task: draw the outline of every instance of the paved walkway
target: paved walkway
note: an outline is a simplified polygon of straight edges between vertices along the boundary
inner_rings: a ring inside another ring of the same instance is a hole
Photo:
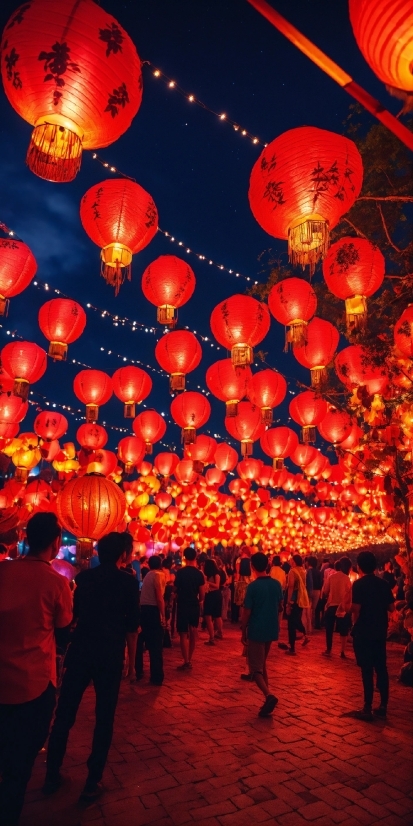
[[[93,691],[87,690],[71,737],[63,770],[72,778],[53,798],[43,799],[40,790],[44,775],[44,753],[38,756],[20,826],[178,826],[189,823],[199,826],[254,826],[258,824],[279,824],[283,826],[358,826],[379,823],[383,826],[406,826],[413,823],[413,691],[396,683],[403,648],[397,644],[389,644],[391,683],[390,713],[387,722],[362,723],[342,716],[347,711],[361,706],[361,680],[349,646],[349,661],[342,661],[336,652],[331,661],[321,657],[325,635],[317,631],[307,649],[297,645],[298,657],[290,658],[274,646],[269,665],[270,684],[280,700],[272,719],[257,718],[261,697],[256,687],[239,680],[244,665],[238,629],[227,624],[224,638],[214,649],[203,646],[206,636],[202,633],[191,673],[175,671],[180,659],[178,643],[165,652],[166,678],[163,688],[151,687],[146,680],[136,685],[122,684],[115,726],[115,734],[104,778],[107,791],[98,803],[85,810],[75,803],[86,777],[85,762],[89,752],[93,722]],[[338,637],[333,643],[338,651]]]

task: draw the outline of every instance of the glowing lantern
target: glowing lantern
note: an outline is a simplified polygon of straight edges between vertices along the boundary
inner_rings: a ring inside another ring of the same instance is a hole
[[[242,369],[234,366],[231,359],[223,359],[214,363],[207,369],[205,379],[207,387],[214,396],[226,404],[226,416],[237,416],[238,403],[246,395],[248,384],[252,376],[250,368],[246,366]]]
[[[79,400],[86,405],[86,422],[97,422],[99,407],[108,402],[112,395],[113,390],[111,379],[105,372],[99,370],[89,369],[80,371],[76,376],[73,383],[73,389],[76,396]]]
[[[94,473],[103,475],[106,477],[110,476],[115,472],[117,465],[117,457],[112,451],[101,449],[100,450],[94,451],[88,459],[86,470],[88,474]]]
[[[132,365],[119,368],[112,376],[112,381],[113,391],[116,397],[124,403],[124,418],[135,418],[135,405],[142,402],[150,393],[152,389],[152,380],[148,374],[140,368]]]
[[[315,448],[308,444],[303,444],[299,443],[291,455],[291,461],[303,468],[308,465],[316,459],[318,455],[318,452]]]
[[[184,330],[180,330],[171,332],[163,336],[157,343],[155,350],[155,356],[160,366],[170,377],[169,383],[171,392],[180,391],[185,390],[185,375],[198,367],[202,357],[202,350],[198,340],[192,332]]]
[[[60,439],[67,432],[69,425],[67,419],[61,414],[57,412],[43,411],[36,416],[33,427],[34,431],[38,437],[47,442]]]
[[[249,296],[236,294],[217,305],[212,312],[210,322],[212,332],[216,340],[230,351],[233,365],[242,367],[253,363],[253,347],[260,343],[268,333],[270,326],[270,314],[266,305]]]
[[[265,454],[273,459],[273,466],[275,470],[279,470],[283,468],[284,463],[284,459],[289,457],[296,450],[298,443],[298,436],[294,431],[287,427],[276,427],[268,430],[261,436],[260,443],[262,449]]]
[[[22,118],[34,126],[26,160],[29,167],[34,173],[48,180],[64,182],[74,179],[80,167],[82,150],[108,146],[127,130],[140,106],[142,95],[142,82],[140,61],[133,43],[127,34],[112,16],[90,0],[83,0],[74,5],[72,0],[38,0],[33,3],[26,3],[13,13],[4,31],[1,49],[3,85],[10,103]]]
[[[389,379],[387,371],[385,366],[379,367],[372,363],[372,358],[368,350],[358,345],[350,345],[339,352],[335,359],[335,369],[339,379],[349,389],[365,385],[369,395],[380,394],[388,387]]]
[[[9,422],[1,421],[0,419],[0,440],[5,440],[14,439],[19,432],[19,427],[18,423]]]
[[[315,427],[322,421],[327,412],[327,402],[312,391],[305,391],[296,395],[291,401],[289,407],[289,412],[292,419],[302,427],[302,439],[304,443],[314,443],[316,439]]]
[[[205,466],[214,462],[214,458],[217,447],[217,441],[212,437],[202,434],[197,436],[194,443],[186,447],[185,456],[193,461],[194,469],[197,473],[202,473]]]
[[[160,475],[166,478],[172,476],[179,461],[179,457],[175,454],[171,452],[165,452],[159,454],[155,457],[154,464],[156,469]]]
[[[412,359],[413,355],[413,305],[409,305],[404,311],[394,327],[394,341],[395,345],[402,355]]]
[[[332,294],[341,299],[345,300],[347,327],[348,333],[355,329],[363,329],[367,318],[367,298],[373,295],[380,287],[383,282],[385,271],[385,263],[384,258],[380,250],[366,239],[350,237],[344,237],[331,246],[323,263],[323,275],[328,288]]]
[[[217,467],[215,468],[211,468],[206,471],[205,478],[208,486],[215,487],[220,487],[225,484],[226,478],[226,474]]]
[[[0,241],[0,315],[7,315],[9,299],[21,293],[29,285],[36,273],[37,269],[37,264],[32,252],[26,244],[21,241],[9,238],[2,238]]]
[[[263,465],[263,461],[251,458],[247,458],[238,463],[237,467],[237,471],[240,478],[244,481],[256,481],[258,478]]]
[[[134,420],[132,426],[135,435],[143,439],[145,446],[145,450],[147,454],[152,454],[153,450],[153,444],[162,439],[166,431],[166,424],[164,418],[153,409],[147,409],[139,414]]]
[[[247,395],[251,403],[259,407],[261,411],[262,421],[268,426],[273,422],[273,409],[284,401],[287,391],[287,383],[283,376],[273,369],[267,369],[255,374],[254,373],[248,385]]]
[[[184,444],[193,444],[196,440],[196,430],[203,426],[208,421],[211,411],[211,406],[206,396],[201,393],[191,391],[187,391],[174,398],[170,407],[171,415],[176,424],[182,429],[182,436]]]
[[[252,455],[253,446],[253,442],[258,440],[265,431],[265,426],[263,423],[260,409],[248,401],[241,401],[238,406],[238,412],[236,417],[225,417],[225,426],[230,435],[241,443],[241,452],[243,456],[247,456]]]
[[[335,408],[331,408],[318,426],[318,430],[321,436],[326,440],[335,444],[341,442],[350,434],[352,427],[352,423],[350,415],[345,411],[341,411]]]
[[[1,359],[4,369],[10,376],[14,378],[14,393],[25,400],[27,399],[29,390],[29,384],[37,381],[42,377],[46,370],[47,364],[47,356],[45,351],[36,344],[32,342],[20,341],[15,341],[5,345],[1,352]]]
[[[193,484],[196,480],[198,475],[194,468],[194,463],[189,459],[186,459],[179,461],[175,469],[175,477],[179,483],[185,486]]]
[[[177,309],[184,305],[191,297],[194,291],[196,282],[194,272],[186,261],[172,255],[164,255],[159,257],[146,268],[142,277],[142,290],[145,298],[157,307],[157,322],[173,328],[177,321]]]
[[[83,450],[87,451],[98,450],[104,448],[108,440],[108,435],[105,429],[101,426],[95,423],[84,423],[77,429],[76,437]]]
[[[23,446],[23,447],[14,452],[12,456],[12,461],[16,468],[16,472],[15,476],[16,480],[23,482],[27,480],[29,471],[38,465],[41,460],[41,453],[39,448],[30,446],[27,447]]]
[[[86,324],[86,315],[81,305],[71,299],[57,298],[47,302],[40,308],[38,316],[39,326],[44,335],[50,342],[48,354],[55,360],[66,360],[68,345],[78,339],[83,332]]]
[[[128,474],[132,472],[133,468],[137,466],[142,460],[145,454],[145,444],[141,438],[134,436],[129,436],[122,438],[118,445],[118,457],[125,465],[125,472]]]
[[[91,474],[79,478],[75,478],[66,483],[57,496],[56,507],[59,520],[66,530],[74,534],[78,540],[78,547],[82,558],[90,558],[92,551],[92,540],[98,540],[108,533],[115,530],[123,518],[126,508],[126,502],[124,494],[116,484],[103,476],[96,474]]]
[[[215,452],[214,459],[216,465],[218,469],[224,472],[229,472],[235,469],[238,462],[238,455],[234,448],[223,442],[218,445]]]
[[[172,503],[172,496],[167,493],[163,492],[156,495],[155,500],[156,505],[162,510],[166,510]]]
[[[140,185],[128,179],[122,178],[106,180],[90,188],[81,199],[80,216],[83,227],[92,241],[100,247],[102,264],[101,273],[108,284],[115,287],[116,296],[125,278],[131,280],[131,268],[132,256],[148,245],[158,230],[158,213],[152,198]]]
[[[16,424],[21,422],[24,418],[28,409],[28,402],[24,400],[19,396],[9,395],[9,393],[0,393],[0,422]]]
[[[327,457],[320,452],[319,452],[316,458],[311,461],[308,465],[304,466],[303,470],[307,477],[318,477],[326,471],[329,465],[329,461]]]
[[[305,344],[301,346],[294,346],[293,353],[298,362],[303,366],[310,369],[311,377],[311,385],[316,388],[325,382],[327,374],[326,369],[334,357],[339,341],[339,333],[336,327],[329,322],[323,319],[315,317],[309,324],[307,330],[307,340]]]
[[[317,299],[314,291],[310,284],[303,279],[294,277],[285,279],[272,287],[268,296],[268,306],[275,319],[289,329],[286,333],[286,350],[289,343],[301,345],[305,342],[307,324],[314,315],[317,308]]]
[[[6,374],[2,366],[0,364],[0,393],[5,393],[12,392],[14,387],[14,378]]]

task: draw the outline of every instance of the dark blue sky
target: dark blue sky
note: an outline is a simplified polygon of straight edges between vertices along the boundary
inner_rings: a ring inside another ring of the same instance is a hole
[[[310,125],[341,132],[351,98],[302,55],[243,0],[131,0],[121,3],[105,0],[100,4],[117,18],[135,42],[141,60],[149,60],[216,111],[226,113],[266,143],[293,126]],[[143,67],[144,101],[129,131],[119,141],[101,152],[108,161],[132,176],[153,196],[159,212],[159,225],[197,251],[256,280],[264,281],[268,270],[258,258],[265,249],[286,256],[286,244],[268,237],[253,219],[247,200],[249,174],[260,150],[222,122],[188,102],[153,77],[148,66]],[[79,220],[80,197],[93,184],[107,177],[102,167],[85,152],[80,173],[72,184],[53,184],[38,179],[25,166],[24,159],[32,128],[15,113],[2,93],[0,101],[1,217],[33,250],[39,265],[38,277],[86,306],[88,302],[149,325],[155,324],[156,309],[143,298],[139,282],[144,268],[159,255],[179,252],[160,232],[146,249],[134,257],[131,283],[123,284],[118,299],[100,276],[99,250],[84,233]],[[70,349],[67,364],[49,363],[45,377],[32,388],[55,402],[80,407],[72,390],[73,377],[80,368],[70,363],[70,356],[112,374],[122,363],[118,357],[102,354],[101,347],[157,367],[154,352],[157,336],[114,326],[89,311],[86,332]],[[400,102],[389,97],[358,51],[350,26],[346,0],[279,0],[273,5],[396,114]],[[180,324],[210,336],[209,315],[216,303],[247,286],[244,282],[188,255],[198,281],[194,297],[179,313]],[[53,295],[32,286],[12,300],[8,320],[0,319],[0,345],[11,339],[3,333],[9,328],[45,347],[46,343],[37,325],[38,307]],[[283,350],[284,330],[274,321],[263,346],[270,363],[285,373],[307,379],[307,373]],[[169,413],[168,379],[151,372],[155,384],[147,405]],[[202,365],[189,377],[189,390],[203,384],[206,367],[226,353],[204,344]],[[115,398],[101,411],[99,421],[124,427],[122,404]],[[206,429],[225,437],[224,406],[210,396],[213,412]],[[3,0],[0,12],[1,29],[18,4]],[[170,424],[164,442],[179,444],[179,428]],[[80,423],[69,417],[71,439]],[[111,448],[115,449],[119,435],[109,430]],[[24,430],[32,426],[33,410],[24,424]],[[274,414],[287,420],[286,406]]]

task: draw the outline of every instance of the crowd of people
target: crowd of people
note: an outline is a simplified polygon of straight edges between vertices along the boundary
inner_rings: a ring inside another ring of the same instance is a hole
[[[96,696],[96,720],[86,782],[80,798],[87,805],[103,792],[101,781],[111,742],[121,679],[142,680],[148,652],[150,684],[161,686],[164,681],[164,650],[178,634],[182,659],[179,671],[191,672],[200,622],[208,635],[204,645],[213,647],[225,637],[225,621],[239,626],[248,669],[240,679],[255,683],[264,700],[258,711],[259,717],[270,717],[278,701],[269,684],[266,662],[273,642],[289,656],[297,656],[297,640],[304,646],[311,645],[313,631],[324,627],[326,642],[325,657],[332,657],[335,630],[340,638],[340,656],[345,659],[350,634],[363,683],[364,705],[351,714],[365,722],[386,717],[389,693],[386,653],[388,618],[393,610],[398,587],[390,561],[379,577],[375,555],[367,550],[360,553],[355,566],[347,556],[335,561],[296,554],[268,555],[243,545],[232,558],[217,552],[199,553],[190,546],[179,556],[154,554],[135,559],[130,535],[126,533],[111,533],[99,540],[97,553],[71,583],[50,565],[60,549],[61,531],[56,517],[50,513],[38,513],[27,524],[28,554],[0,565],[0,813],[0,826],[17,826],[34,761],[49,735],[44,795],[54,794],[64,781],[61,771],[70,731],[86,688],[92,683]],[[286,620],[288,642],[279,639],[282,617]],[[380,704],[373,710],[374,676],[380,697]]]

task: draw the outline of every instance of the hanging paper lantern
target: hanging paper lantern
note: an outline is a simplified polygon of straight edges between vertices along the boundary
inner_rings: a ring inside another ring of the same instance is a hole
[[[108,434],[104,428],[96,423],[84,423],[77,429],[76,438],[84,451],[98,450],[104,448],[108,440]]]
[[[73,389],[76,396],[82,403],[86,405],[86,422],[96,422],[98,417],[98,411],[100,406],[108,402],[111,397],[113,392],[111,378],[104,372],[99,370],[90,369],[80,371],[76,376],[73,383]]]
[[[225,426],[230,435],[241,443],[241,452],[243,456],[248,456],[252,455],[253,447],[253,442],[258,440],[265,431],[265,426],[263,423],[260,409],[248,401],[241,401],[238,406],[238,412],[236,417],[225,417]]]
[[[133,468],[140,464],[145,454],[145,444],[143,440],[136,436],[129,436],[122,438],[118,445],[118,457],[125,465],[125,472],[128,474],[132,472]]]
[[[81,305],[71,299],[57,298],[47,302],[40,308],[38,316],[39,327],[50,343],[48,354],[55,360],[66,360],[68,345],[78,339],[83,332],[86,324],[86,315]]]
[[[407,108],[411,108],[413,92],[413,75],[412,71],[413,55],[413,41],[412,37],[413,21],[413,8],[410,2],[400,2],[400,0],[349,0],[350,19],[356,41],[360,51],[372,70],[387,87],[390,93],[404,100]]]
[[[262,460],[258,460],[250,457],[239,462],[237,466],[237,471],[240,478],[244,481],[256,481],[258,478],[261,470],[263,466]]]
[[[196,440],[196,430],[203,426],[208,421],[211,411],[210,403],[204,394],[192,391],[186,391],[173,399],[170,408],[171,415],[176,424],[182,429],[182,437],[184,445],[193,444]]]
[[[33,427],[34,431],[38,437],[47,442],[60,439],[67,432],[69,425],[65,416],[57,412],[47,411],[43,411],[36,416]]]
[[[147,246],[156,234],[158,227],[158,213],[152,197],[136,182],[124,178],[116,179],[106,180],[90,188],[82,198],[80,209],[80,218],[85,231],[94,243],[101,247],[101,273],[108,284],[115,287],[116,296],[125,278],[131,281],[131,268],[132,256]]]
[[[195,442],[192,444],[187,446],[185,450],[185,458],[190,458],[194,464],[194,470],[198,473],[202,473],[205,466],[214,463],[214,458],[217,447],[217,442],[213,437],[202,434],[197,436]]]
[[[11,422],[3,421],[0,420],[0,439],[5,440],[14,439],[18,435],[19,431],[19,424]]]
[[[226,416],[237,416],[237,411],[238,403],[246,395],[248,384],[252,376],[250,368],[246,365],[244,368],[234,367],[231,359],[223,359],[214,363],[207,369],[205,379],[207,387],[212,394],[221,401],[226,402]]]
[[[253,168],[250,179],[249,198],[250,206],[254,216],[262,228],[271,236],[288,240],[289,257],[293,264],[308,265],[313,272],[318,260],[324,257],[328,248],[330,232],[354,203],[361,190],[363,170],[361,157],[355,144],[346,137],[314,127],[299,127],[285,132],[265,147]]]
[[[126,502],[124,494],[116,484],[103,476],[95,474],[73,479],[66,483],[57,496],[56,507],[59,520],[64,528],[76,536],[81,558],[86,559],[92,555],[92,540],[98,540],[110,532],[115,530],[123,518],[126,508]]]
[[[170,377],[169,384],[171,392],[181,391],[185,389],[185,375],[198,367],[202,357],[202,350],[198,340],[192,332],[184,330],[180,330],[171,332],[163,336],[157,343],[155,350],[155,356],[160,366]]]
[[[342,411],[331,407],[326,415],[318,426],[318,430],[320,434],[325,440],[336,444],[343,441],[350,433],[352,428],[352,421],[350,416],[346,411]]]
[[[9,393],[13,391],[14,385],[14,379],[12,376],[8,376],[1,364],[0,367],[0,393]]]
[[[113,391],[116,397],[124,403],[124,418],[134,418],[136,404],[138,404],[148,397],[152,389],[152,380],[148,374],[142,369],[133,365],[129,365],[116,370],[112,377],[112,381]]]
[[[144,441],[147,454],[152,454],[153,450],[153,444],[162,439],[166,431],[166,423],[163,417],[155,410],[151,409],[147,409],[139,414],[133,421],[132,426],[134,433]]]
[[[334,357],[339,341],[339,333],[336,327],[329,322],[316,316],[309,324],[307,328],[307,338],[306,343],[302,346],[294,346],[293,353],[298,362],[303,366],[310,369],[311,377],[311,385],[317,388],[325,382],[327,375],[327,367]]]
[[[38,447],[27,447],[23,446],[23,447],[14,452],[12,456],[12,461],[16,468],[15,479],[21,482],[26,482],[30,470],[31,470],[38,465],[42,458],[40,450]]]
[[[341,299],[345,300],[347,327],[349,333],[354,329],[363,329],[367,318],[367,298],[371,296],[379,289],[383,282],[385,271],[385,263],[384,258],[380,250],[366,239],[351,237],[344,237],[331,246],[323,263],[323,275],[328,288],[332,294]]]
[[[365,386],[369,395],[380,394],[386,390],[389,384],[389,376],[385,365],[380,367],[372,363],[372,357],[368,350],[359,345],[350,345],[338,353],[335,359],[335,369],[339,379],[349,389],[361,386]]]
[[[251,403],[259,407],[261,411],[262,421],[268,426],[272,424],[273,418],[273,409],[284,401],[287,391],[287,383],[283,376],[273,369],[267,369],[252,375],[248,384],[247,395]]]
[[[317,308],[317,299],[314,291],[310,284],[303,279],[294,277],[285,279],[272,287],[268,296],[268,304],[270,311],[276,320],[287,328],[285,342],[285,352],[288,348],[288,344],[301,345],[305,344],[307,324],[314,315]]]
[[[216,340],[223,346],[230,351],[233,365],[243,367],[254,362],[253,347],[260,343],[268,333],[270,326],[270,314],[266,305],[249,296],[236,294],[217,305],[212,312],[210,319],[211,330]]]
[[[197,481],[198,475],[196,471],[195,472],[194,463],[189,459],[185,459],[180,461],[179,461],[175,469],[175,477],[179,483],[185,486],[193,484]]]
[[[206,471],[205,476],[206,481],[209,486],[218,488],[225,484],[226,478],[226,474],[218,468],[211,468]]]
[[[302,427],[302,439],[304,443],[313,443],[316,439],[315,429],[325,416],[328,408],[325,400],[312,391],[305,391],[296,395],[291,401],[289,405],[289,413],[292,419]]]
[[[171,452],[165,452],[157,455],[154,460],[154,465],[159,474],[166,478],[172,476],[179,461],[179,457],[175,454]]]
[[[108,146],[127,130],[139,108],[142,97],[141,65],[133,42],[115,19],[91,0],[83,0],[74,4],[73,0],[37,0],[23,5],[13,13],[3,33],[1,48],[3,85],[10,103],[20,116],[34,127],[26,159],[28,166],[34,173],[47,180],[62,182],[73,180],[80,167],[82,150]]]
[[[11,424],[19,424],[24,418],[28,410],[28,402],[20,396],[12,395],[8,393],[0,393],[0,422]]]
[[[308,444],[301,444],[300,442],[290,456],[291,461],[303,468],[308,465],[317,458],[318,452],[315,448]]]
[[[236,450],[224,442],[219,444],[218,444],[215,452],[214,459],[217,468],[223,472],[231,472],[236,466],[239,458]]]
[[[100,449],[93,452],[88,459],[86,466],[86,474],[92,473],[101,474],[107,477],[111,476],[115,471],[117,467],[117,455],[111,451],[103,449]]]
[[[396,324],[394,328],[394,341],[395,345],[402,355],[412,359],[413,355],[413,305],[409,305],[403,312]]]
[[[307,477],[313,478],[320,477],[327,469],[329,465],[329,459],[320,452],[319,451],[316,458],[311,461],[308,465],[304,466],[303,471]]]
[[[21,241],[10,238],[2,238],[0,241],[0,315],[7,315],[9,302],[9,299],[19,294],[28,287],[35,275],[37,270],[37,264],[33,254],[27,245]]]
[[[47,365],[47,356],[45,351],[36,344],[32,342],[20,341],[13,341],[3,347],[1,354],[1,362],[7,374],[14,378],[14,393],[25,400],[27,399],[29,390],[29,384],[35,383],[44,375]]]
[[[194,292],[196,281],[192,268],[184,260],[172,255],[164,255],[159,257],[146,268],[142,277],[142,290],[145,298],[157,307],[157,321],[168,327],[174,327],[178,319],[177,310],[189,300]]]
[[[356,423],[352,423],[352,428],[350,432],[338,445],[342,450],[354,450],[359,444],[360,440],[363,436],[363,432],[361,428]]]
[[[273,459],[273,466],[275,470],[279,470],[283,468],[284,464],[284,459],[290,457],[297,447],[298,443],[298,436],[294,431],[287,427],[283,427],[269,428],[261,437],[260,444],[262,449],[265,454]]]

